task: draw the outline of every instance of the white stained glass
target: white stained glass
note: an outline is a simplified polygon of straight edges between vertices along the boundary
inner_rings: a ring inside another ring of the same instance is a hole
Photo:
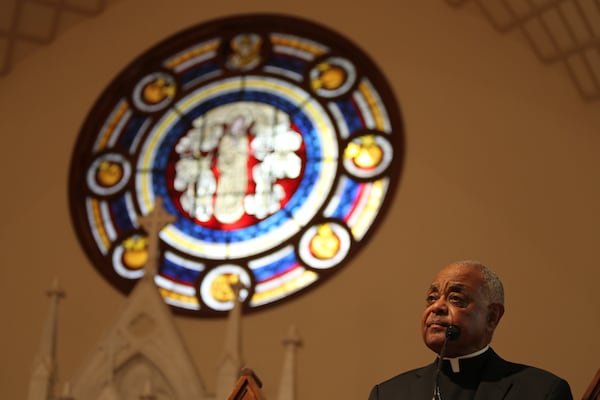
[[[109,115],[104,122],[96,138],[93,148],[94,152],[98,152],[104,149],[103,143],[107,140],[105,138],[111,128],[114,124],[114,120],[118,116],[122,109],[127,103],[125,99],[121,99],[116,102],[115,106]],[[122,119],[122,115],[120,118]]]
[[[124,188],[129,181],[132,172],[132,168],[128,160],[124,158],[121,154],[115,153],[107,153],[95,159],[88,169],[86,176],[86,182],[89,188],[96,194],[102,196],[106,196],[114,194]],[[114,163],[120,167],[122,174],[118,182],[108,187],[98,184],[96,174],[103,162]]]
[[[214,298],[212,294],[212,288],[216,278],[222,275],[237,275],[241,283],[246,287],[251,287],[251,282],[250,277],[244,269],[236,265],[230,264],[224,264],[208,272],[202,281],[200,287],[201,296],[205,303],[211,308],[218,311],[225,311],[233,308],[234,302],[232,301],[220,301]],[[248,295],[248,289],[241,289],[239,293],[240,299],[243,302]]]
[[[371,107],[374,111],[374,113],[379,115],[383,124],[384,125],[377,128],[385,133],[390,134],[392,129],[387,110],[379,94],[372,84],[368,78],[364,78],[360,84],[364,85],[368,92],[370,97],[372,98]]]
[[[293,253],[294,249],[292,245],[289,245],[275,252],[273,252],[263,257],[252,260],[248,262],[249,268],[253,270],[263,267],[283,258],[287,255]]]
[[[175,299],[176,298],[169,297],[165,297],[163,296],[165,303],[176,307],[185,309],[194,310],[198,310],[200,309],[200,305],[196,303],[187,302]]]
[[[345,119],[342,113],[337,104],[333,102],[329,102],[327,106],[330,111],[333,115],[341,137],[346,139],[349,135],[349,129]]]
[[[184,62],[178,63],[173,69],[176,73],[187,69],[208,59],[213,58],[217,55],[216,50],[211,50],[218,48],[221,41],[220,38],[216,38],[199,43],[193,46],[176,53],[163,61],[163,66],[168,69],[171,64],[178,62],[178,59],[187,58]],[[189,56],[193,54],[198,54],[194,56]]]
[[[360,206],[355,209],[349,219],[348,224],[354,237],[357,241],[361,240],[371,227],[380,210],[389,187],[389,178],[383,178],[373,183],[369,184],[369,189],[364,192],[360,201]]]
[[[290,70],[274,66],[267,65],[262,69],[266,72],[268,72],[284,76],[295,81],[300,82],[303,80],[303,76],[300,74]]]
[[[170,251],[165,251],[164,255],[166,259],[178,265],[190,270],[197,271],[203,271],[205,268],[205,264],[200,262],[193,261],[182,257]]]
[[[250,302],[251,307],[256,307],[277,301],[294,293],[310,285],[318,280],[320,276],[312,271],[309,271],[302,267],[298,267],[287,273],[273,280],[277,283],[271,284],[269,280],[263,284],[257,284],[255,288],[255,293]]]
[[[159,236],[164,242],[176,249],[194,256],[204,258],[217,260],[227,258],[228,244],[219,242],[217,243],[213,243],[201,240],[188,235],[180,230],[175,226],[171,224],[160,231]]]
[[[273,46],[277,48],[298,49],[306,49],[301,53],[313,55],[311,56],[306,55],[306,59],[310,61],[314,58],[315,55],[319,55],[327,52],[331,49],[325,45],[312,40],[294,35],[281,33],[272,33],[271,37],[273,41],[281,41],[286,42],[289,44],[287,45],[282,44]],[[295,53],[290,53],[295,55]]]
[[[103,255],[106,255],[108,251],[107,245],[101,236],[101,232],[105,232],[103,226],[97,224],[98,221],[95,214],[94,209],[97,201],[92,198],[87,197],[85,202],[86,204],[86,209],[87,219],[89,223],[91,232],[98,248]]]
[[[349,235],[346,229],[339,225],[334,223],[327,223],[328,226],[339,241],[340,248],[333,257],[325,259],[318,258],[312,254],[310,242],[317,237],[318,226],[312,226],[306,230],[301,239],[298,247],[300,258],[310,266],[317,269],[328,269],[336,266],[344,260],[350,249],[350,245],[351,243]]]
[[[127,279],[137,279],[141,278],[144,274],[144,268],[136,269],[130,269],[123,265],[122,260],[124,252],[125,251],[122,245],[118,245],[115,249],[112,256],[112,260],[114,269],[118,275]]]
[[[385,171],[385,169],[389,167],[393,159],[393,147],[387,139],[378,135],[374,135],[374,145],[378,146],[381,152],[381,158],[378,164],[373,168],[362,168],[356,165],[353,158],[349,157],[344,157],[343,164],[346,170],[351,175],[360,178],[371,178]],[[352,142],[358,146],[361,147],[360,137]]]
[[[160,275],[156,275],[154,278],[155,283],[160,287],[168,290],[172,292],[186,296],[196,296],[196,290],[194,287],[177,283]]]
[[[360,110],[361,115],[364,121],[365,127],[369,129],[375,129],[376,127],[375,120],[372,114],[372,111],[365,99],[363,95],[359,91],[353,92],[353,98],[357,105]]]

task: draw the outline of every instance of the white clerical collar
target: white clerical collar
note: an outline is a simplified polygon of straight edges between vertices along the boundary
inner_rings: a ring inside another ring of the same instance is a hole
[[[444,360],[448,360],[450,363],[453,372],[456,373],[460,372],[460,360],[462,359],[466,359],[475,357],[480,355],[487,351],[489,348],[489,344],[482,349],[473,353],[453,358],[444,357]]]

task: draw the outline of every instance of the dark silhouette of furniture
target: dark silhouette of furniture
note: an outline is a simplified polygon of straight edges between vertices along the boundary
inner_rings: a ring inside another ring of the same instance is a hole
[[[227,400],[266,400],[261,391],[262,383],[250,368],[243,368],[241,371],[241,375],[239,379]]]
[[[599,368],[587,389],[582,398],[582,400],[600,400],[600,368]]]

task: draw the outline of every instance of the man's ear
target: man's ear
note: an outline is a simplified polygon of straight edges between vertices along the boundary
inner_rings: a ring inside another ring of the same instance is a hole
[[[504,305],[497,303],[491,303],[488,308],[488,321],[487,319],[488,326],[493,332],[497,326],[504,313]]]

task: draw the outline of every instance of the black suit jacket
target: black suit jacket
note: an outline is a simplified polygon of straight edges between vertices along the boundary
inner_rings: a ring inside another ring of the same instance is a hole
[[[567,382],[554,374],[538,368],[506,361],[497,355],[493,350],[489,348],[490,358],[484,368],[482,379],[477,390],[475,400],[573,400],[572,393]],[[406,372],[374,386],[368,400],[432,400],[436,366],[435,362],[427,366]]]

